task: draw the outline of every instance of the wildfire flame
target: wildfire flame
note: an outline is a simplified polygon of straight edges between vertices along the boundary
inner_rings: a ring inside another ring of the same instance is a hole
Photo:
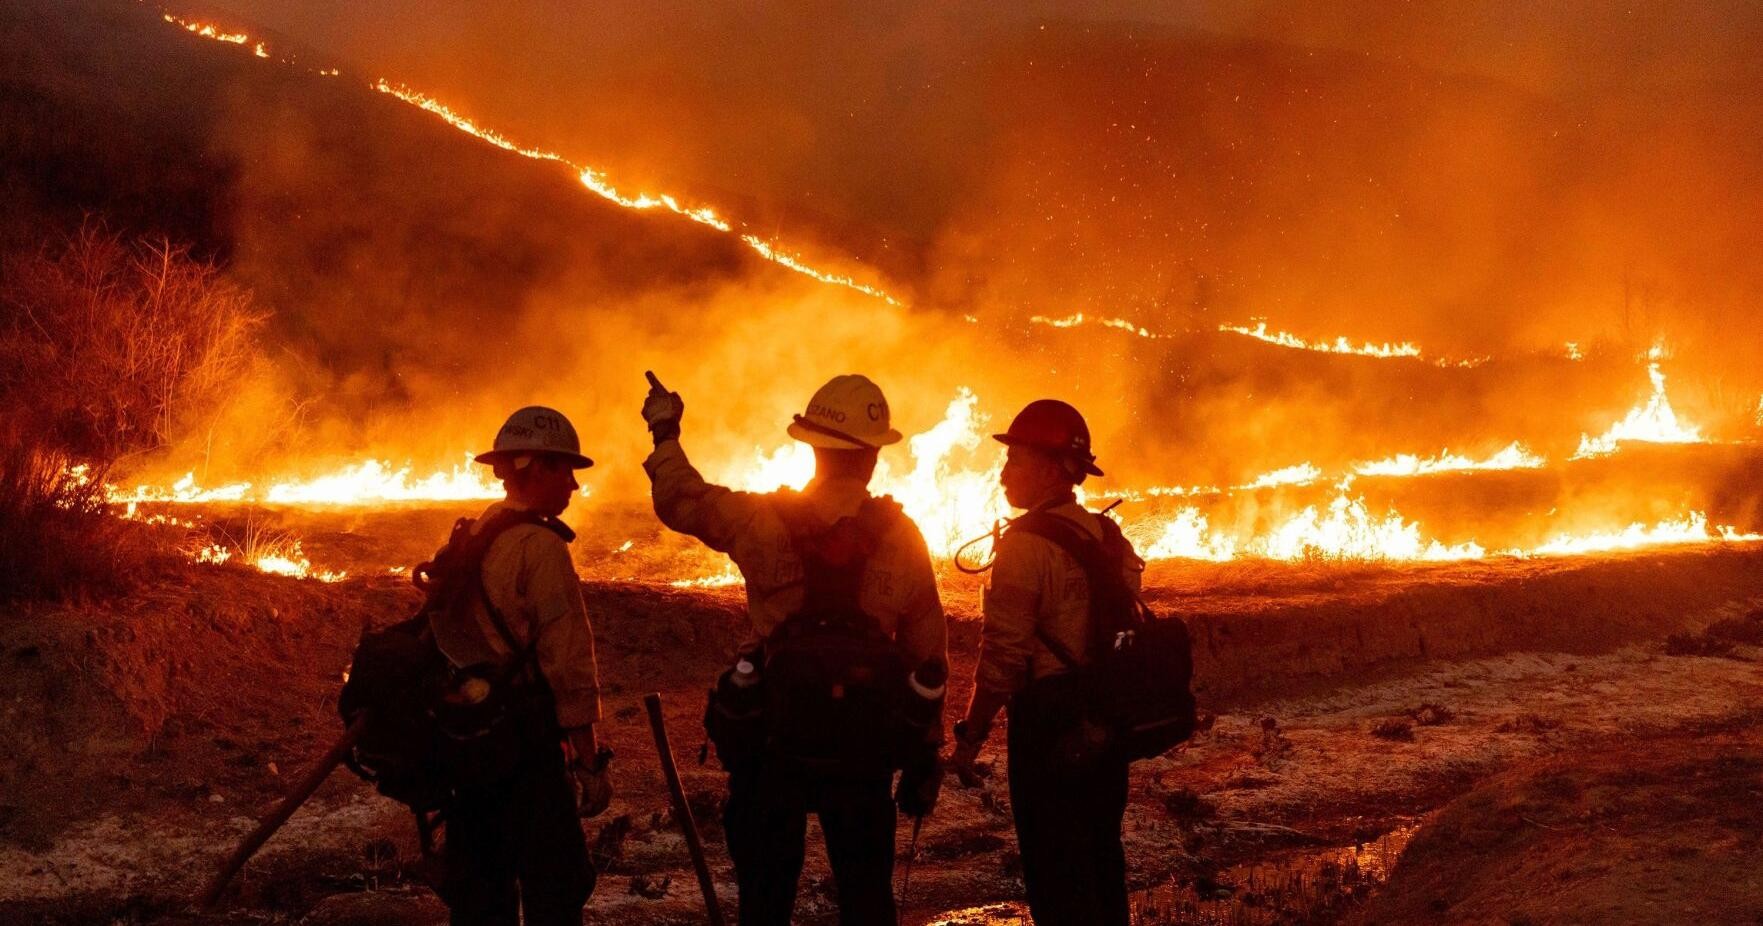
[[[107,498],[112,504],[133,505],[140,503],[261,503],[295,506],[335,505],[341,506],[423,501],[453,501],[501,498],[503,487],[491,480],[483,468],[472,464],[468,453],[463,464],[419,478],[411,478],[412,466],[396,467],[378,460],[367,460],[309,479],[290,479],[269,483],[260,489],[249,482],[236,482],[210,488],[199,485],[191,472],[168,487],[142,484],[128,490],[107,485]]]
[[[1321,478],[1324,473],[1317,467],[1307,462],[1265,473],[1259,476],[1251,482],[1237,488],[1244,490],[1252,490],[1285,486],[1298,486],[1310,484]]]
[[[211,24],[189,21],[170,14],[163,14],[162,18],[165,22],[177,25],[198,36],[230,44],[243,45],[250,41],[249,36],[243,33],[227,33]],[[256,49],[260,52],[263,47],[262,43],[257,43]],[[260,58],[268,55],[259,53]]]
[[[894,473],[886,458],[879,461],[870,485],[873,493],[893,496],[920,528],[934,557],[949,558],[964,541],[989,529],[994,520],[1008,516],[1010,510],[997,481],[1003,458],[995,452],[980,454],[989,417],[978,411],[978,397],[964,386],[950,402],[940,423],[908,440],[907,447],[914,464],[908,472]],[[730,483],[746,490],[763,492],[783,487],[801,489],[814,473],[813,451],[804,444],[793,443],[768,452],[758,451],[747,470],[733,474]]]
[[[1700,443],[1706,441],[1699,427],[1679,420],[1667,396],[1665,376],[1659,365],[1664,355],[1662,347],[1656,346],[1649,351],[1648,375],[1652,385],[1652,392],[1646,403],[1635,408],[1603,434],[1595,438],[1582,434],[1580,445],[1572,459],[1582,459],[1608,455],[1616,452],[1624,441],[1673,444]]]
[[[1514,442],[1486,459],[1477,460],[1453,454],[1447,449],[1437,456],[1425,458],[1409,454],[1400,454],[1381,460],[1356,464],[1352,469],[1356,475],[1409,477],[1446,472],[1496,470],[1533,469],[1546,466],[1547,460],[1526,450],[1520,442]]]
[[[454,128],[511,153],[530,159],[558,163],[573,171],[584,188],[623,207],[636,210],[662,209],[724,233],[733,233],[733,226],[709,206],[686,207],[673,194],[625,194],[612,185],[601,170],[577,163],[557,153],[518,144],[497,131],[481,126],[433,97],[409,87],[378,78],[369,87],[436,116]],[[740,234],[740,240],[763,259],[826,284],[841,286],[898,306],[900,302],[881,288],[858,281],[849,275],[826,272],[752,234]],[[226,33],[211,24],[193,22],[165,13],[162,18],[199,36],[239,45],[253,41],[246,33]],[[261,58],[269,58],[265,43],[255,42],[254,53]],[[324,76],[337,76],[341,72],[333,67],[314,72]]]
[[[719,588],[735,586],[744,584],[744,579],[732,563],[725,566],[722,571],[713,575],[699,578],[676,580],[669,582],[670,586],[677,588]]]
[[[1254,328],[1228,325],[1220,325],[1218,331],[1238,334],[1282,347],[1327,353],[1356,355],[1385,358],[1421,358],[1422,350],[1411,342],[1373,344],[1369,342],[1355,345],[1345,337],[1337,337],[1333,342],[1311,342],[1284,331],[1269,331],[1266,321],[1258,321]]]
[[[1742,533],[1729,526],[1719,526],[1711,532],[1705,515],[1697,510],[1677,519],[1664,521],[1651,526],[1635,523],[1619,531],[1574,535],[1558,535],[1530,550],[1509,552],[1522,556],[1558,556],[1629,550],[1661,545],[1708,543],[1712,541],[1731,542],[1748,542],[1763,540],[1763,534]]]
[[[1123,318],[1088,318],[1084,313],[1080,312],[1072,315],[1057,319],[1039,315],[1032,316],[1029,320],[1031,324],[1037,324],[1057,328],[1075,328],[1091,323],[1127,331],[1143,338],[1156,339],[1162,336]]]
[[[311,579],[328,583],[340,582],[348,576],[346,572],[315,569],[303,552],[299,540],[286,544],[278,544],[265,551],[239,557],[261,572],[299,579]],[[230,562],[235,558],[234,549],[223,544],[215,543],[200,547],[192,556],[192,561],[203,564],[220,565]]]
[[[1412,477],[1443,472],[1537,468],[1546,462],[1516,442],[1482,460],[1444,452],[1428,458],[1405,454],[1354,465],[1329,503],[1305,508],[1257,532],[1222,532],[1196,507],[1132,518],[1127,529],[1150,559],[1186,558],[1219,561],[1250,557],[1284,560],[1319,558],[1436,561],[1471,559],[1490,555],[1474,541],[1451,545],[1424,536],[1419,525],[1392,509],[1379,516],[1350,491],[1351,476]],[[1010,512],[997,482],[1002,456],[983,438],[986,419],[972,390],[963,388],[952,399],[941,422],[907,442],[912,467],[896,474],[883,459],[871,486],[898,499],[923,532],[934,555],[946,559],[966,539],[983,534]],[[124,509],[121,516],[147,520],[164,515],[140,513],[141,503],[261,503],[291,505],[359,505],[500,497],[501,489],[470,464],[418,478],[388,463],[370,459],[314,478],[201,486],[190,473],[169,487],[107,488],[108,499]],[[850,276],[822,271],[766,240],[740,230],[708,206],[686,205],[675,195],[622,192],[601,172],[553,152],[522,145],[475,122],[427,94],[380,79],[369,86],[506,152],[570,168],[585,190],[627,209],[666,211],[738,239],[756,255],[787,269],[897,305],[896,297]],[[1504,556],[1569,555],[1665,544],[1763,540],[1730,527],[1710,528],[1703,513],[1693,511],[1679,518],[1615,531],[1559,535],[1529,550],[1503,550]],[[1658,347],[1648,355],[1653,396],[1597,439],[1584,434],[1575,459],[1614,452],[1621,441],[1702,442],[1701,429],[1679,420],[1666,397]],[[1291,349],[1386,359],[1414,359],[1449,367],[1473,367],[1486,359],[1428,359],[1414,342],[1355,342],[1345,337],[1313,342],[1254,319],[1254,327],[1221,325],[1216,330]],[[814,470],[812,452],[801,444],[757,452],[725,482],[755,490],[804,485]],[[1209,487],[1160,487],[1118,494],[1129,499],[1198,497],[1308,485],[1324,478],[1321,468],[1304,463],[1267,473],[1232,489]],[[225,562],[237,556],[266,571],[336,582],[344,574],[314,570],[295,540],[283,548],[246,554],[216,543],[193,554],[200,562]],[[1030,323],[1063,329],[1094,325],[1149,338],[1169,337],[1123,318],[1087,316],[1081,312],[1062,318],[1033,315]],[[165,13],[163,20],[200,37],[251,48],[255,57],[269,58],[269,47],[247,35]],[[730,567],[715,575],[673,583],[682,587],[712,587],[739,584],[739,574]],[[1569,360],[1582,357],[1577,343],[1567,344]],[[339,76],[338,68],[324,68],[317,75]]]

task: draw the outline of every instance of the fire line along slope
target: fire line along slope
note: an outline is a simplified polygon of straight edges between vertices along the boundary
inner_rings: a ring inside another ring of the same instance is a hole
[[[465,435],[434,434],[435,449],[412,439],[411,417],[487,418],[507,393],[556,387],[560,375],[579,393],[592,394],[621,371],[632,339],[664,343],[732,323],[731,312],[814,301],[822,311],[865,312],[888,305],[862,293],[831,287],[761,257],[740,239],[673,214],[630,210],[586,191],[572,173],[486,144],[358,79],[330,78],[168,25],[147,5],[117,1],[72,5],[24,0],[0,12],[0,101],[14,134],[5,166],[20,209],[9,218],[10,237],[98,212],[126,229],[168,234],[224,261],[228,273],[271,311],[269,338],[281,357],[274,388],[302,409],[307,444],[370,443],[379,436],[402,449],[455,457]],[[221,446],[216,462],[261,448]],[[272,49],[293,44],[273,35]]]

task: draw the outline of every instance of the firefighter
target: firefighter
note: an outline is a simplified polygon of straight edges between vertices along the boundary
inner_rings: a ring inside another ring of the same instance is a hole
[[[593,817],[606,809],[612,794],[605,766],[611,755],[598,747],[594,730],[600,711],[593,635],[568,545],[574,534],[557,519],[579,487],[573,471],[591,466],[568,419],[555,410],[534,406],[517,410],[499,430],[492,449],[474,458],[491,467],[507,493],[473,523],[473,530],[514,519],[487,547],[481,569],[483,594],[432,618],[436,642],[453,667],[510,667],[517,658],[528,662],[514,677],[509,721],[519,730],[512,747],[518,754],[508,774],[460,786],[446,811],[445,870],[440,889],[454,924],[579,924],[595,880],[578,817]]]
[[[897,808],[920,819],[933,808],[942,774],[936,756],[942,739],[942,676],[946,671],[946,628],[927,547],[916,525],[889,499],[871,498],[867,488],[881,448],[899,441],[882,391],[863,375],[837,376],[820,389],[786,432],[814,449],[815,474],[804,490],[753,494],[709,484],[690,463],[679,441],[683,401],[650,375],[651,390],[642,409],[656,447],[646,461],[656,513],[664,524],[730,556],[745,578],[751,633],[720,688],[750,686],[755,675],[764,690],[763,721],[743,746],[711,726],[715,697],[705,722],[730,777],[723,822],[739,888],[739,922],[746,926],[790,923],[804,857],[807,814],[818,816],[835,882],[841,924],[895,924],[892,885]],[[907,736],[903,755],[877,755],[886,722],[858,719],[875,705],[863,691],[836,681],[831,701],[811,677],[876,679],[881,670],[845,673],[849,660],[895,660],[912,673],[910,692],[933,716],[920,733]],[[867,651],[861,636],[816,649],[839,628],[861,627],[878,636],[886,652]],[[896,766],[903,770],[893,798],[888,794]]]
[[[1082,664],[1089,660],[1089,596],[1086,576],[1076,559],[1049,539],[1023,531],[1006,531],[998,542],[990,582],[983,599],[984,622],[972,698],[964,719],[955,726],[955,748],[950,764],[964,783],[976,783],[975,761],[999,710],[1008,707],[1008,781],[1029,908],[1037,925],[1129,923],[1121,828],[1127,799],[1128,761],[1106,751],[1075,762],[1063,745],[1070,719],[1082,711],[1074,693],[1046,683],[1068,671],[1066,657]],[[1104,539],[1102,517],[1077,503],[1074,490],[1089,475],[1099,475],[1086,423],[1078,411],[1064,402],[1043,399],[1028,404],[997,439],[1009,448],[1000,479],[1010,506],[1029,512],[1043,512],[1069,522],[1097,543]],[[1137,590],[1143,563],[1123,541],[1122,569],[1129,587]]]

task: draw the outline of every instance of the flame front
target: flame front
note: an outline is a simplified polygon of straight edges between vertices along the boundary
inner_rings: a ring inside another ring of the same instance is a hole
[[[602,171],[575,162],[558,153],[521,145],[493,130],[482,126],[431,96],[380,77],[368,86],[433,115],[455,128],[499,148],[530,159],[558,163],[573,171],[584,188],[624,208],[639,210],[662,209],[724,233],[734,233],[734,227],[709,206],[685,206],[673,194],[625,194],[613,186]],[[830,285],[841,286],[884,301],[891,305],[901,305],[898,299],[877,286],[860,282],[849,275],[825,271],[757,236],[743,233],[738,238],[757,255],[772,263]],[[254,42],[248,34],[225,32],[210,24],[194,22],[166,13],[162,19],[201,37],[241,45]],[[255,57],[270,58],[265,43],[256,41],[253,46]],[[320,76],[338,76],[341,70],[331,67],[312,71]]]
[[[1333,475],[1338,485],[1327,501],[1300,507],[1287,501],[1331,475],[1307,462],[1270,471],[1232,488],[1165,486],[1108,492],[1154,510],[1124,513],[1125,528],[1149,559],[1190,559],[1220,562],[1245,558],[1452,561],[1497,555],[1548,556],[1617,551],[1663,544],[1756,541],[1763,537],[1708,523],[1705,513],[1695,510],[1649,525],[1559,533],[1534,547],[1490,550],[1476,540],[1443,541],[1392,507],[1378,513],[1352,489],[1352,477],[1415,478],[1450,472],[1538,469],[1548,462],[1517,441],[1483,458],[1464,456],[1446,449],[1429,458],[1407,453],[1356,463]],[[906,442],[910,467],[896,471],[899,453],[884,454],[871,485],[875,492],[895,496],[921,529],[934,556],[947,560],[965,540],[984,535],[1010,511],[998,483],[1003,453],[984,436],[987,417],[974,390],[962,387],[951,400],[941,421]],[[140,504],[382,505],[399,502],[452,502],[500,497],[502,488],[470,462],[423,476],[381,460],[364,460],[318,476],[202,486],[191,473],[168,486],[109,487],[109,497],[124,517],[151,520]],[[515,155],[568,168],[584,190],[625,209],[666,212],[730,236],[764,260],[805,276],[898,305],[896,296],[850,275],[819,269],[777,243],[754,235],[707,205],[691,204],[676,195],[620,190],[604,173],[555,152],[519,144],[421,92],[380,78],[371,89],[436,117],[461,132]],[[1647,355],[1651,397],[1599,436],[1582,435],[1575,459],[1608,455],[1626,441],[1703,443],[1703,429],[1680,419],[1667,398],[1662,348]],[[1223,325],[1207,329],[1289,349],[1370,358],[1420,361],[1444,367],[1473,367],[1484,360],[1431,357],[1412,341],[1309,340],[1252,317],[1253,326]],[[756,452],[723,468],[724,482],[757,491],[805,485],[813,473],[813,453],[795,443]],[[295,540],[280,549],[252,551],[214,544],[192,554],[203,563],[245,560],[266,571],[334,581],[343,574],[315,571]],[[1062,317],[1033,315],[1028,323],[1056,329],[1105,328],[1147,339],[1176,338],[1123,318],[1076,313]],[[196,36],[247,48],[258,58],[269,58],[270,47],[246,34],[166,14],[163,20]],[[1198,506],[1224,503],[1246,495],[1245,508],[1280,513],[1237,523],[1228,514]],[[701,588],[737,584],[739,574],[726,567],[719,574],[674,583]],[[1584,358],[1578,342],[1567,342],[1564,355],[1573,362]],[[336,67],[312,72],[337,77]],[[1763,426],[1763,400],[1756,417]]]
[[[1362,463],[1354,465],[1355,474],[1366,476],[1388,476],[1405,477],[1447,472],[1528,469],[1542,468],[1547,463],[1545,459],[1528,451],[1519,442],[1514,442],[1487,458],[1478,460],[1453,454],[1447,449],[1437,456],[1424,458],[1409,454],[1400,454],[1381,460]]]
[[[1680,518],[1664,521],[1651,526],[1635,523],[1619,531],[1601,532],[1579,535],[1558,535],[1529,550],[1509,552],[1522,556],[1559,556],[1630,550],[1662,545],[1699,544],[1718,540],[1724,542],[1747,542],[1763,540],[1763,534],[1742,533],[1729,526],[1719,526],[1711,532],[1706,517],[1702,512],[1692,511]]]
[[[1633,409],[1598,438],[1583,434],[1574,460],[1615,454],[1623,441],[1676,444],[1700,443],[1705,441],[1700,427],[1680,421],[1667,396],[1665,376],[1660,366],[1664,350],[1656,345],[1649,353],[1648,375],[1652,386],[1652,392],[1646,403]]]
[[[1238,334],[1283,347],[1326,353],[1345,354],[1384,358],[1421,358],[1422,350],[1411,342],[1373,344],[1368,342],[1355,345],[1344,337],[1337,337],[1333,342],[1312,342],[1283,331],[1269,331],[1266,321],[1258,321],[1254,328],[1228,325],[1220,325],[1218,331]]]
[[[375,459],[343,466],[336,471],[306,479],[283,479],[258,487],[249,482],[234,482],[210,488],[198,484],[193,473],[188,473],[168,487],[142,484],[128,490],[112,485],[106,487],[108,502],[124,506],[140,503],[251,503],[298,506],[329,505],[375,505],[396,502],[435,502],[501,498],[504,489],[489,477],[486,468],[473,464],[468,453],[463,464],[414,479],[411,466],[396,467]]]

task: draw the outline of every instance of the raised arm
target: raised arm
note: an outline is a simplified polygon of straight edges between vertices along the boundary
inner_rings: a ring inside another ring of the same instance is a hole
[[[667,391],[653,372],[645,372],[650,386],[642,412],[654,440],[655,448],[643,465],[651,480],[653,504],[658,517],[669,529],[696,537],[718,552],[731,553],[734,544],[764,507],[760,497],[708,483],[691,464],[678,440],[685,405],[678,393]]]

